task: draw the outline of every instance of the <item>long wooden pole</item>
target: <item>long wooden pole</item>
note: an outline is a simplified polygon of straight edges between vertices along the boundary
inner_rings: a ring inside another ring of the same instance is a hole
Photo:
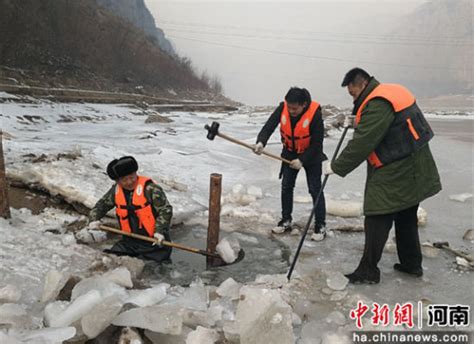
[[[236,144],[240,145],[249,149],[253,150],[253,146],[244,142],[226,135],[219,132],[217,135],[218,136],[226,140]],[[263,152],[262,150],[262,154],[274,159],[281,161],[285,163],[289,164],[292,162],[279,156],[268,152],[264,150]]]
[[[208,233],[207,234],[207,252],[214,253],[219,240],[220,221],[221,203],[221,195],[222,175],[214,173],[210,177],[210,185],[209,208]],[[215,259],[211,257],[207,257],[207,267],[211,267],[219,263]]]
[[[10,209],[9,205],[8,188],[8,184],[6,179],[5,164],[3,150],[3,143],[2,145],[3,137],[3,133],[0,129],[0,216],[7,219],[11,217]]]

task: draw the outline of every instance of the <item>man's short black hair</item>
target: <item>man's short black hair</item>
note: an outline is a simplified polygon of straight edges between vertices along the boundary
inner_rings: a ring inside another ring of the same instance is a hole
[[[292,87],[287,93],[285,97],[285,101],[288,103],[293,104],[298,103],[296,104],[302,105],[306,102],[311,102],[311,96],[308,90],[304,88]]]
[[[348,71],[345,76],[342,82],[341,86],[344,87],[348,86],[350,84],[358,84],[363,81],[369,81],[371,77],[370,76],[366,71],[360,68],[356,67]]]

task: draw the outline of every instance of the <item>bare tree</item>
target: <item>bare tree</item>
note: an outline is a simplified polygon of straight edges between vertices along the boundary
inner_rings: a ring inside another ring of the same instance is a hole
[[[212,78],[210,83],[210,87],[212,91],[216,94],[222,94],[223,92],[223,88],[222,84],[221,79],[216,73]]]

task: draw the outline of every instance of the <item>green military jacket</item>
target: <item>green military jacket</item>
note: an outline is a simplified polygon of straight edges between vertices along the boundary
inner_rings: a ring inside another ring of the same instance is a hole
[[[367,175],[364,196],[364,215],[378,215],[394,213],[409,208],[434,195],[441,190],[441,184],[439,174],[428,144],[415,153],[401,160],[396,161],[377,169],[367,164]],[[381,142],[394,119],[395,113],[391,104],[385,100],[378,97],[369,101],[363,110],[360,121],[354,131],[353,137],[331,167],[336,174],[343,177],[359,166]],[[355,107],[365,99],[379,83],[376,79],[372,79],[355,103]]]
[[[155,225],[155,233],[157,232],[163,234],[168,232],[172,217],[172,207],[168,201],[163,189],[158,185],[153,182],[148,182],[145,187],[145,198],[151,203],[156,222]],[[110,189],[95,205],[93,209],[90,212],[89,217],[89,221],[97,221],[104,217],[107,213],[109,211],[115,207],[115,195],[116,183]],[[130,192],[130,197],[133,195]],[[127,203],[131,201],[128,199]]]

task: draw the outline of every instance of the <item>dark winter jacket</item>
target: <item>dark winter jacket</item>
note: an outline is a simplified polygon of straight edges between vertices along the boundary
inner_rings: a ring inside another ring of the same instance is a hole
[[[310,134],[311,136],[310,145],[303,153],[299,154],[289,151],[284,146],[281,153],[281,157],[290,160],[298,158],[305,165],[319,163],[327,158],[323,153],[324,125],[321,109],[320,107],[316,112],[316,113],[310,125]],[[277,108],[276,108],[263,127],[257,137],[257,142],[261,142],[265,146],[273,133],[279,124],[284,103],[282,101]],[[299,121],[303,114],[299,116],[295,117],[290,116],[292,129],[294,129],[298,121]],[[307,108],[306,107],[302,113],[306,112]]]

